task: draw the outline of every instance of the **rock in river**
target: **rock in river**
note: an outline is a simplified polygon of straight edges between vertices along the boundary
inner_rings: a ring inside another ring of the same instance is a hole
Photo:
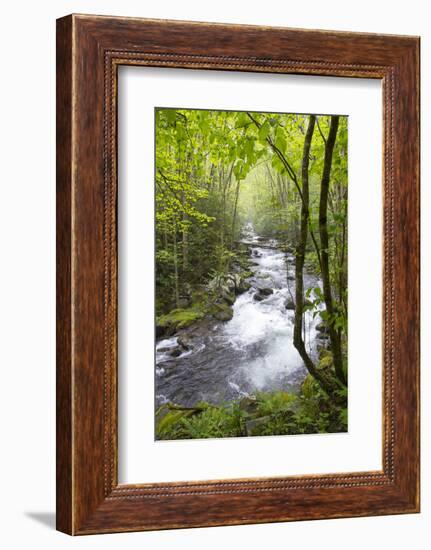
[[[226,304],[215,304],[215,310],[212,314],[214,318],[220,321],[228,321],[232,319],[233,315],[233,308],[230,306]]]
[[[235,295],[233,292],[229,292],[225,290],[222,290],[220,294],[220,296],[227,304],[232,305],[234,304],[235,300]]]
[[[288,298],[285,302],[284,304],[286,309],[289,310],[295,310],[295,305],[294,301],[290,298]]]
[[[251,288],[251,284],[248,282],[244,280],[243,279],[237,287],[236,287],[235,291],[237,295],[241,294],[247,291]]]
[[[178,344],[183,350],[188,351],[192,349],[193,349],[192,341],[191,340],[188,336],[184,335],[180,336],[178,336],[177,340]]]
[[[172,357],[178,357],[182,354],[183,350],[180,346],[178,346],[174,348],[170,351],[169,355]]]
[[[268,295],[273,294],[273,289],[269,287],[260,287],[262,288],[258,288],[258,292],[263,295],[266,296],[270,296]]]
[[[269,295],[273,294],[273,289],[268,287],[258,287],[256,292],[253,297],[255,301],[261,301],[268,297]]]

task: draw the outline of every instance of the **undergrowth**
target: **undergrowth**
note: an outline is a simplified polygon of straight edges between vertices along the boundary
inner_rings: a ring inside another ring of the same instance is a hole
[[[347,398],[345,389],[341,391],[337,402],[330,398],[311,377],[307,377],[301,387],[299,394],[288,393],[283,391],[258,393],[240,400],[216,405],[204,402],[199,403],[192,407],[185,407],[171,403],[164,404],[156,412],[156,439],[161,440],[188,439],[281,435],[310,434],[343,432],[347,431],[347,405],[343,398]]]

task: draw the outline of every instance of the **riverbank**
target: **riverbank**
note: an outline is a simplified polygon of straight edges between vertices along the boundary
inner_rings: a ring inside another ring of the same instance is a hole
[[[216,405],[204,402],[199,403],[192,407],[183,407],[168,402],[163,405],[156,411],[156,439],[161,440],[195,439],[237,437],[334,433],[347,431],[347,408],[330,400],[309,374],[302,384],[298,394],[283,392],[262,392],[245,397],[237,401]]]
[[[244,408],[244,400],[277,402],[283,394],[289,395],[290,408],[295,403],[295,410],[288,414],[284,409],[273,411],[277,418],[276,424],[271,420],[265,429],[261,421],[259,430],[266,430],[270,433],[285,432],[302,433],[301,420],[284,423],[283,430],[278,424],[285,415],[313,419],[308,424],[313,433],[326,429],[338,429],[333,418],[328,425],[318,411],[325,413],[325,406],[314,406],[315,414],[310,417],[311,396],[309,391],[307,412],[302,411],[301,395],[308,373],[293,343],[295,257],[292,251],[281,247],[275,238],[258,236],[251,226],[245,226],[241,240],[237,244],[237,253],[232,262],[232,272],[212,279],[206,289],[198,292],[189,308],[172,312],[158,321],[158,327],[162,326],[164,337],[158,339],[156,346],[156,402],[158,438],[177,438],[179,429],[184,438],[213,432],[205,428],[206,422],[215,426],[222,422],[224,431],[241,437],[250,433],[248,422],[266,417],[258,405],[249,419],[250,411]],[[321,329],[319,316],[309,311],[304,314],[304,333],[309,351],[321,367],[328,369],[332,363],[327,347],[327,335]],[[311,291],[321,283],[314,275],[306,273],[304,286]],[[205,426],[202,430],[187,431],[182,420]],[[217,315],[219,309],[228,312],[224,321]],[[165,430],[166,424],[173,426],[179,422],[173,433]],[[242,419],[239,424],[234,422],[235,417]]]

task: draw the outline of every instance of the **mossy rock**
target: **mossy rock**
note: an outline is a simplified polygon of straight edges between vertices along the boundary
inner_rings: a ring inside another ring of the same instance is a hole
[[[167,314],[158,318],[156,323],[157,327],[157,330],[164,330],[165,334],[172,335],[180,329],[185,329],[204,317],[204,313],[200,309],[192,308],[183,309],[179,308],[173,310]]]
[[[213,305],[211,313],[214,318],[220,321],[228,321],[232,319],[233,315],[233,309],[230,305],[226,304],[221,304],[217,303]]]
[[[249,282],[242,280],[244,281],[241,281],[240,285],[237,286],[235,290],[236,294],[238,295],[248,291],[251,287],[252,286]]]
[[[220,297],[229,305],[233,305],[235,301],[236,298],[234,293],[229,291],[222,290],[220,294]]]

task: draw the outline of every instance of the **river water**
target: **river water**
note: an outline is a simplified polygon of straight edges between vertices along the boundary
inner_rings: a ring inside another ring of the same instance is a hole
[[[168,401],[187,406],[193,405],[200,401],[206,401],[214,404],[234,400],[261,391],[296,391],[308,372],[293,344],[294,311],[286,309],[285,302],[294,296],[294,256],[282,253],[275,239],[266,240],[258,237],[249,223],[243,230],[243,240],[251,249],[252,270],[254,274],[249,280],[252,286],[248,291],[237,297],[233,307],[234,314],[230,321],[205,323],[202,327],[184,331],[191,340],[193,348],[174,358],[170,354],[170,349],[177,348],[177,337],[156,341],[156,372],[155,376],[156,406]],[[318,315],[314,320],[308,311],[304,318],[306,345],[312,356],[316,353],[316,326],[320,320]],[[271,288],[274,292],[260,302],[253,297],[261,287]],[[314,287],[320,284],[319,280],[308,274],[304,274],[304,288]]]

